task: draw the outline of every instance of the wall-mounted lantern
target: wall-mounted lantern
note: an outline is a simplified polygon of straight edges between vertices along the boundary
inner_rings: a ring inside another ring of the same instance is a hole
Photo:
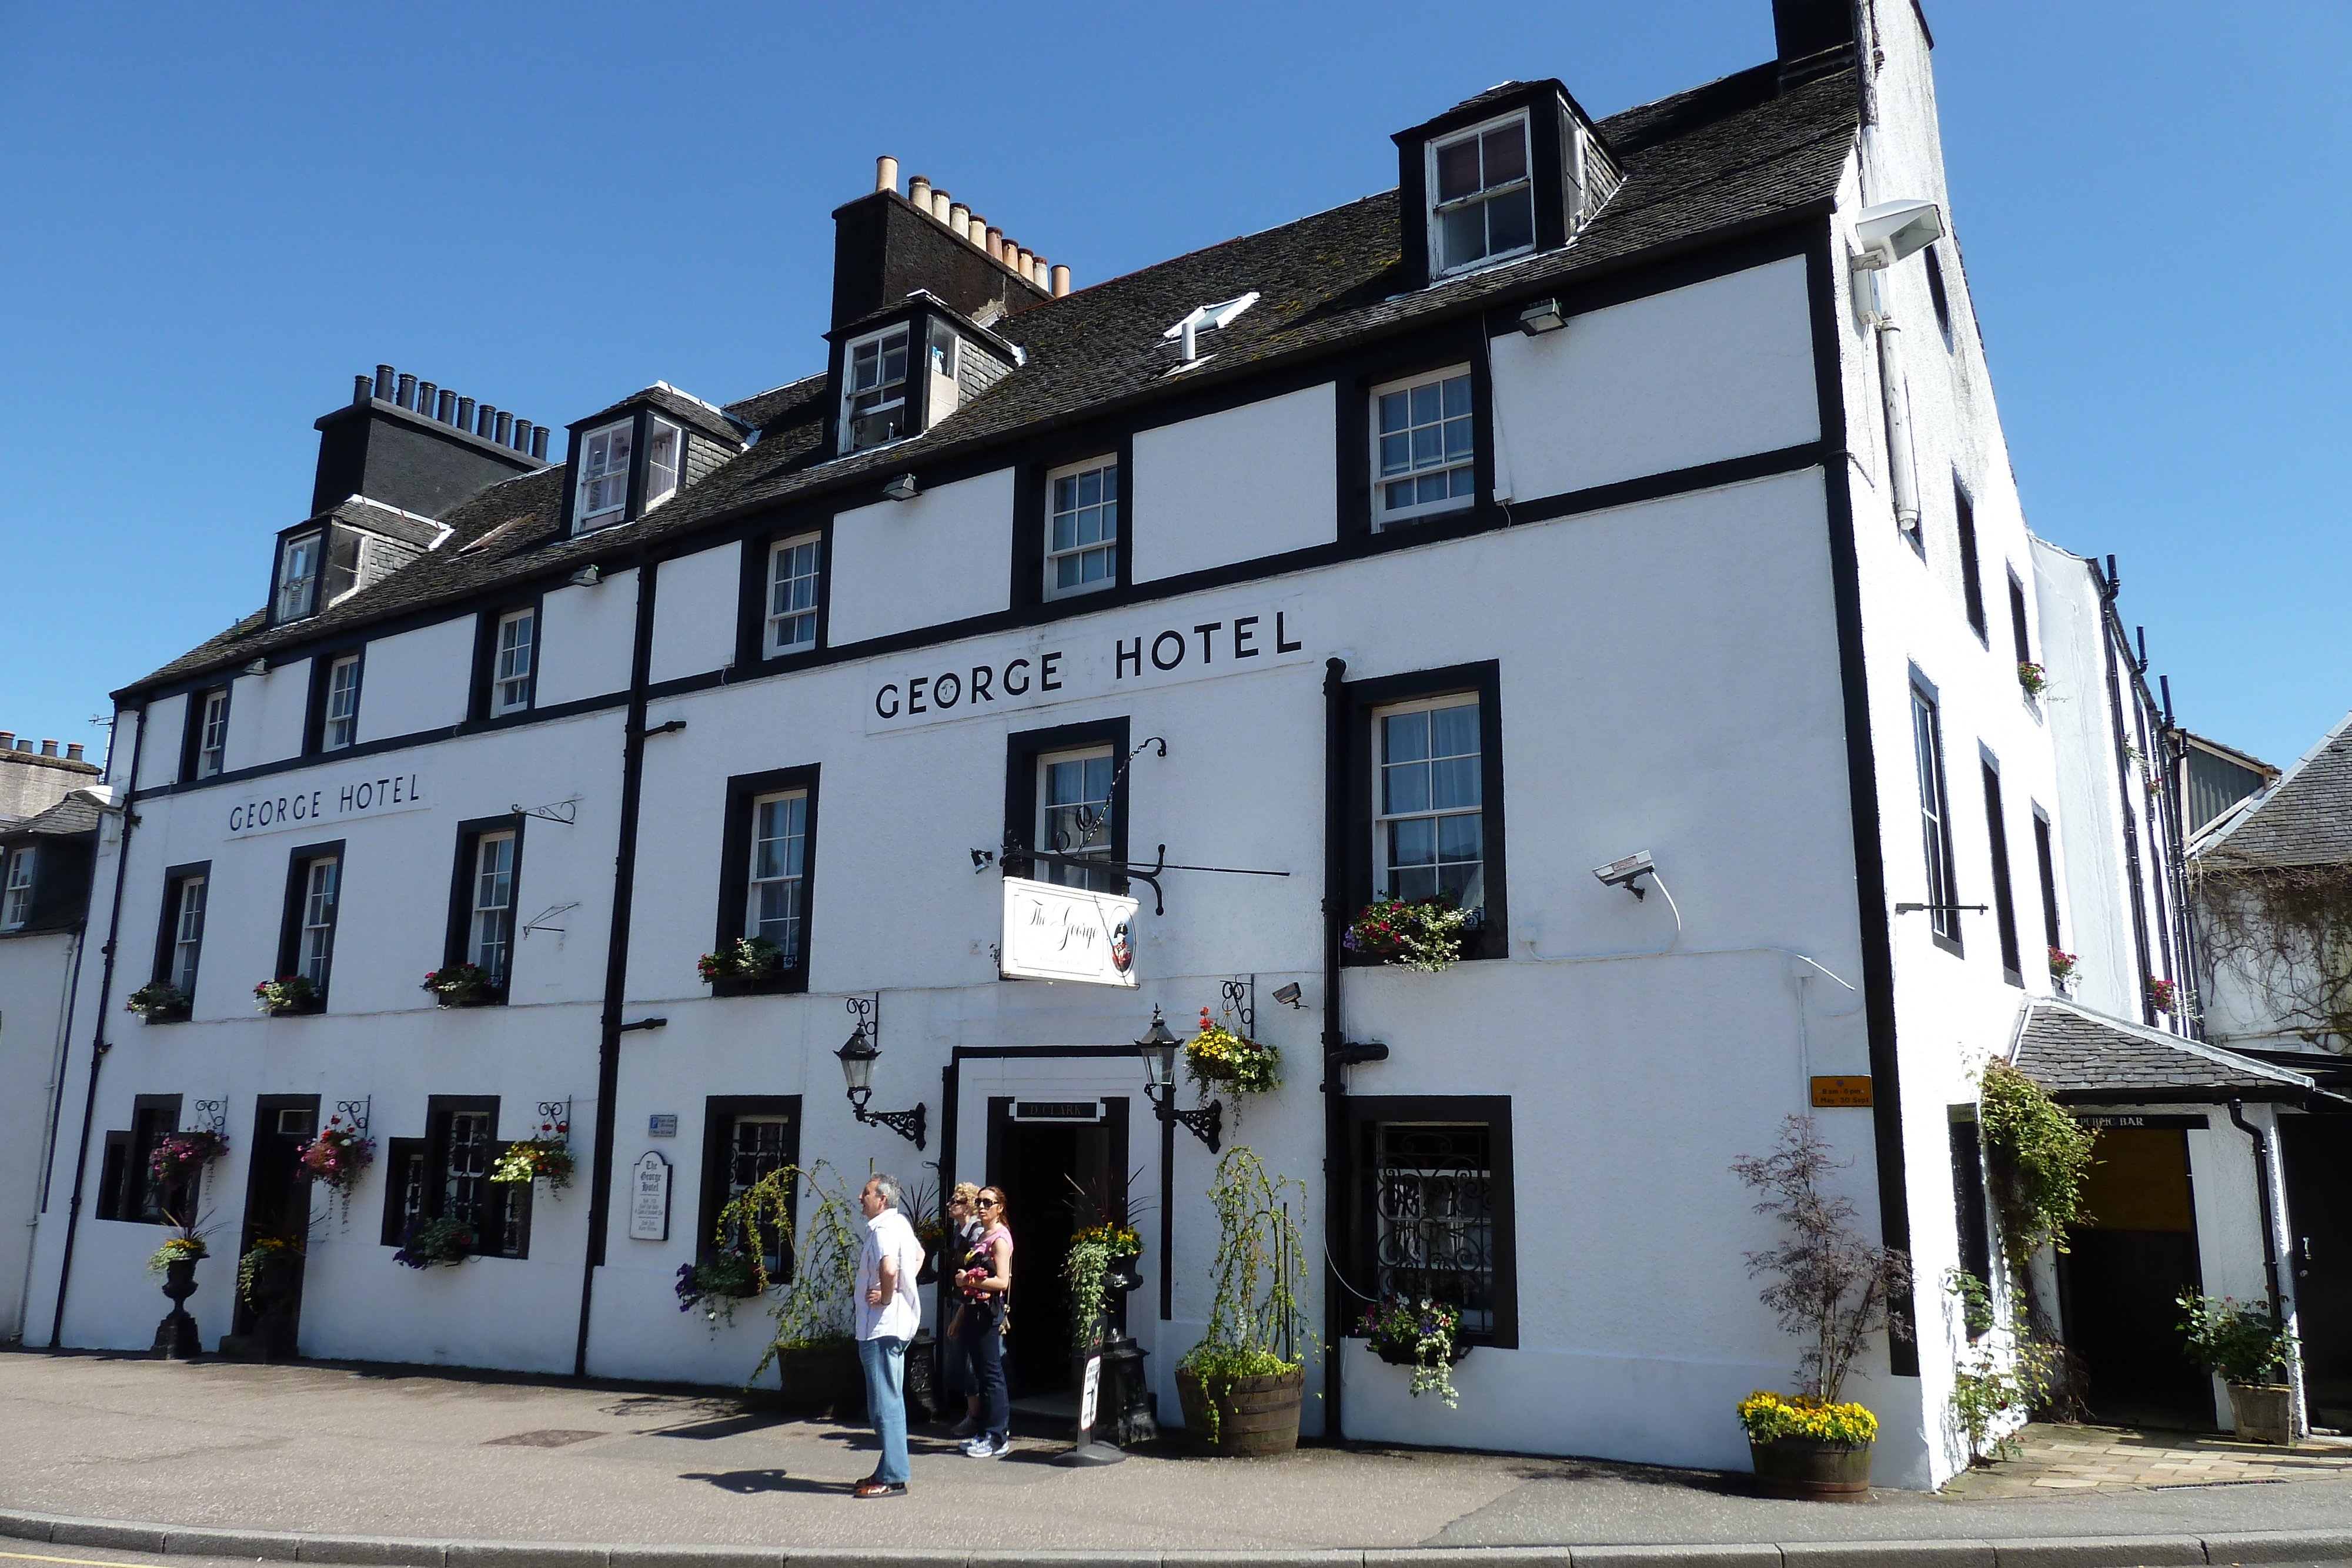
[[[1147,1093],[1162,1123],[1172,1121],[1185,1126],[1213,1153],[1219,1150],[1222,1133],[1222,1103],[1214,1099],[1206,1106],[1187,1111],[1175,1109],[1174,1061],[1181,1040],[1166,1026],[1160,1009],[1155,1006],[1147,1035],[1134,1042],[1147,1071]]]
[[[926,1147],[927,1107],[919,1103],[909,1111],[873,1113],[866,1108],[872,1091],[873,1066],[880,1052],[875,1040],[878,1034],[878,993],[873,998],[848,998],[845,1009],[858,1019],[852,1034],[836,1054],[844,1071],[848,1097],[856,1120],[863,1124],[887,1126],[921,1149]]]

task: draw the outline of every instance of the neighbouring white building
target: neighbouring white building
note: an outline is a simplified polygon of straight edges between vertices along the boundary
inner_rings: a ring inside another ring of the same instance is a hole
[[[1071,1180],[1103,1195],[1139,1169],[1147,1284],[1129,1306],[1162,1409],[1208,1306],[1210,1150],[1153,1116],[1132,1040],[1241,996],[1286,1076],[1223,1125],[1307,1187],[1328,1336],[1306,1422],[1349,1437],[1741,1467],[1735,1401],[1794,1364],[1741,1260],[1768,1238],[1729,1167],[1800,1111],[1820,1118],[1872,1228],[1916,1259],[1915,1342],[1875,1346],[1854,1391],[1881,1416],[1880,1480],[1927,1487],[1965,1460],[1945,1407],[1965,1332],[1937,1284],[1983,1227],[1966,1124],[1977,1074],[2053,992],[2036,932],[2088,950],[2081,1006],[2162,1039],[2141,981],[2180,978],[2177,833],[2116,814],[2105,601],[2086,610],[2024,526],[1948,214],[1925,25],[1916,8],[1819,0],[1780,0],[1776,60],[1596,122],[1557,80],[1506,83],[1398,134],[1400,188],[1086,288],[919,176],[843,205],[824,368],[722,408],[658,383],[572,424],[565,461],[546,462],[547,431],[383,367],[327,418],[309,516],[277,534],[265,610],[121,693],[110,778],[135,818],[98,856],[116,960],[89,965],[32,1281],[32,1341],[141,1348],[159,1316],[146,1151],[173,1127],[217,1124],[232,1144],[202,1196],[226,1239],[307,1231],[296,1341],[302,1354],[733,1383],[759,1356],[759,1315],[712,1333],[672,1294],[730,1189],[785,1160],[1006,1184],[1030,1281],[1013,1360],[1034,1392],[1067,1375],[1049,1281]],[[1139,900],[1116,967],[1064,983],[1006,979],[1006,873]],[[1386,1289],[1462,1301],[1473,1343],[1451,1412],[1349,1341],[1357,1297]],[[1339,933],[1374,894],[1448,891],[1483,913],[1465,963],[1429,975],[1360,960]],[[331,1115],[362,1116],[380,1155],[346,1210],[292,1180],[292,1151]],[[568,1121],[582,1179],[510,1200],[481,1180],[500,1143]],[[857,1001],[874,1009],[873,1105],[924,1113],[922,1146],[852,1112],[835,1062]],[[478,1261],[412,1273],[392,1253],[418,1218],[477,1221]],[[240,1332],[232,1246],[216,1243],[191,1304],[207,1338]],[[697,956],[755,935],[785,955],[772,978],[704,985]],[[419,979],[463,962],[490,972],[492,1006],[439,1008]],[[261,1017],[253,987],[298,974],[323,994],[315,1010]],[[132,1021],[122,998],[152,979],[182,987],[186,1017]],[[2023,663],[2085,684],[2071,706],[2021,690]]]

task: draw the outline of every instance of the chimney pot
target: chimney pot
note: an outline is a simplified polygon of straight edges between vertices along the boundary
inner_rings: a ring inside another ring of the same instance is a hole
[[[534,427],[531,421],[519,419],[515,422],[513,445],[517,451],[528,451],[531,433]]]
[[[532,456],[542,461],[546,460],[549,439],[549,429],[541,425],[534,427],[531,440],[530,452]]]
[[[440,422],[446,423],[455,423],[457,396],[451,391],[444,389],[438,392],[435,417]]]
[[[948,225],[951,231],[960,236],[968,231],[971,214],[969,208],[963,204],[951,202],[949,206]]]
[[[354,389],[352,402],[354,405],[363,405],[369,402],[373,393],[373,379],[365,373],[359,373],[354,376]]]
[[[495,406],[485,402],[478,404],[477,420],[472,432],[488,440],[495,434],[497,413]]]
[[[393,400],[395,384],[395,370],[392,365],[380,363],[376,366],[373,392],[373,397],[388,401]]]
[[[414,407],[419,413],[428,418],[433,416],[437,389],[436,383],[420,381],[417,385]]]
[[[0,751],[6,751],[14,749],[15,742],[15,736],[14,732],[0,730]]]
[[[973,246],[985,249],[988,226],[985,218],[974,213],[970,220],[963,236]]]
[[[929,210],[930,197],[930,183],[927,177],[918,174],[910,177],[907,199],[919,210],[928,214]]]
[[[68,743],[66,749],[68,761],[84,761],[84,746],[80,743]]]
[[[412,409],[415,406],[416,379],[413,374],[404,372],[397,375],[395,401],[402,408]]]
[[[877,165],[876,190],[896,193],[898,187],[898,162],[894,156],[882,155],[877,157]]]
[[[1066,265],[1056,264],[1050,268],[1050,292],[1055,298],[1067,296],[1071,289],[1070,268]]]
[[[476,410],[475,399],[461,396],[457,399],[456,426],[461,430],[469,431],[473,428]]]
[[[999,227],[990,226],[984,230],[983,248],[987,250],[992,256],[1000,256],[1003,252],[1003,232]]]
[[[950,223],[951,216],[951,198],[949,193],[943,189],[935,188],[932,195],[931,214],[938,221],[944,225]]]
[[[1015,270],[1024,277],[1034,277],[1034,256],[1026,246],[1017,247],[1013,265]]]
[[[58,742],[52,738],[41,741],[41,755],[49,758],[56,758],[58,754]]]
[[[500,412],[497,416],[493,439],[499,444],[511,445],[513,419],[509,413]]]

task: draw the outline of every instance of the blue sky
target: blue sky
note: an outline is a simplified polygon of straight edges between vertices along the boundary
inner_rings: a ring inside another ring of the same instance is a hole
[[[1495,0],[1470,9],[1364,0],[1343,6],[0,6],[0,580],[7,590],[0,728],[89,740],[106,695],[259,606],[274,534],[307,509],[319,416],[380,360],[558,427],[657,377],[721,402],[820,367],[835,206],[869,189],[874,155],[892,152],[1087,282],[1393,185],[1391,132],[1503,78],[1557,75],[1601,115],[1769,58],[1769,0]],[[2126,620],[2144,623],[2185,724],[2285,765],[2352,705],[2352,507],[2342,476],[2352,333],[2352,6],[2300,0],[2263,7],[1928,0],[1954,211],[2028,517],[2045,538],[2122,560]]]

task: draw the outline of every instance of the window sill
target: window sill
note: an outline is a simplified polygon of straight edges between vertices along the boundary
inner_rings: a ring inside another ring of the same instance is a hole
[[[1475,511],[1478,503],[1473,498],[1460,505],[1423,512],[1412,512],[1376,517],[1371,521],[1371,531],[1375,534],[1465,517]]]
[[[317,1002],[269,1009],[264,1011],[263,1016],[269,1019],[284,1019],[323,1015],[326,1009],[323,998]]]
[[[152,1026],[184,1024],[191,1021],[191,1011],[184,1009],[173,1011],[141,1015],[144,1025]]]
[[[799,970],[788,970],[780,975],[760,979],[715,979],[709,982],[712,998],[803,993],[807,988],[805,972]]]

